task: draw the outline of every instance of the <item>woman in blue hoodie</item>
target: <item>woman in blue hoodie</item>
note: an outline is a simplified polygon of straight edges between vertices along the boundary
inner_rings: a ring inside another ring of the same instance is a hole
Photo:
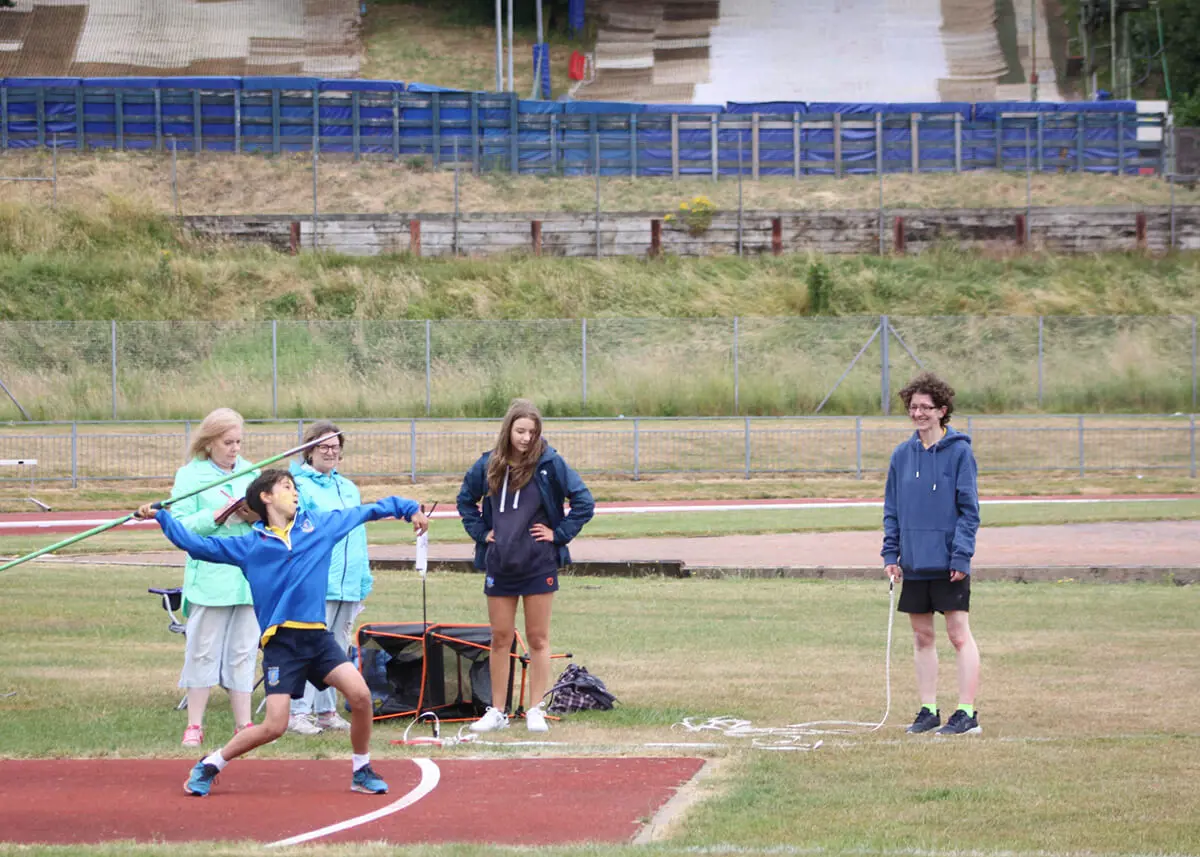
[[[914,425],[913,436],[893,450],[885,488],[883,558],[890,580],[903,580],[898,610],[909,614],[914,636],[914,655],[918,688],[922,705],[907,732],[920,733],[937,729],[940,735],[981,733],[974,705],[980,674],[979,652],[969,625],[970,574],[976,534],[980,523],[976,464],[968,437],[947,425],[953,410],[954,389],[932,373],[923,373],[911,381],[899,394]],[[937,704],[938,663],[933,613],[944,613],[947,634],[956,652],[959,704],[943,727]]]
[[[591,494],[579,476],[542,437],[542,417],[534,404],[519,398],[510,404],[493,450],[482,455],[466,474],[456,502],[465,529],[476,543],[474,566],[485,572],[492,654],[489,662],[492,702],[483,717],[471,726],[472,731],[485,732],[508,727],[508,718],[504,711],[518,600],[524,600],[525,634],[530,656],[530,688],[533,705],[526,713],[526,728],[533,733],[548,730],[541,699],[549,688],[550,660],[549,633],[551,609],[560,569],[571,561],[567,546],[593,514],[594,506]],[[570,512],[564,516],[563,505],[569,499]]]
[[[312,424],[304,434],[303,442],[307,443],[328,435],[337,436],[305,451],[303,461],[292,462],[290,472],[299,494],[301,508],[307,511],[326,511],[355,508],[362,503],[359,489],[337,470],[344,453],[345,439],[339,428],[331,421],[321,420]],[[328,577],[325,624],[343,651],[349,646],[354,621],[373,585],[368,556],[366,528],[360,525],[334,546]],[[312,736],[324,730],[347,731],[351,725],[336,712],[336,690],[331,687],[318,692],[312,684],[307,684],[303,699],[292,700],[288,731]]]

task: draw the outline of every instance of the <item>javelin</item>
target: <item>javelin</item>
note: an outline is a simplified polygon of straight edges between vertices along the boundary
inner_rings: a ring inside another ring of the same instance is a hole
[[[155,509],[165,508],[237,478],[251,473],[283,459],[289,457],[337,436],[337,432],[332,432],[235,472],[185,494],[152,504]],[[136,516],[131,513],[60,541],[8,562],[0,566],[1,572],[43,555],[73,544],[126,523]]]

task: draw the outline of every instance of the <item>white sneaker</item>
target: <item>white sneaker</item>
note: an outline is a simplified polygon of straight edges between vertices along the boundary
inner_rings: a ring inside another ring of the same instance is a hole
[[[310,736],[320,734],[322,729],[315,723],[312,714],[302,714],[300,715],[291,715],[289,719],[287,731],[295,734],[308,735]]]
[[[545,712],[541,704],[539,704],[529,709],[526,713],[525,718],[527,731],[537,733],[544,733],[549,731],[549,727],[546,720]]]
[[[504,712],[496,708],[489,706],[486,711],[484,716],[470,725],[469,730],[476,733],[482,733],[500,730],[509,728],[509,718]]]
[[[321,730],[342,731],[350,731],[350,723],[344,719],[335,711],[319,712],[316,717],[316,727]]]

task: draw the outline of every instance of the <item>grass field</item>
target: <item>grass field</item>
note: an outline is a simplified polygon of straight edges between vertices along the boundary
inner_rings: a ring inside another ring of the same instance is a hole
[[[670,727],[682,718],[732,715],[765,727],[823,719],[878,721],[884,711],[884,654],[889,601],[881,583],[571,578],[556,603],[553,644],[603,678],[622,701],[616,712],[573,716],[551,733],[573,753],[644,754],[643,742],[717,740],[727,747],[705,753],[722,762],[694,805],[654,853],[751,853],[1024,855],[1195,855],[1200,796],[1193,786],[1200,759],[1200,736],[1190,725],[1200,682],[1190,660],[1200,644],[1196,587],[979,583],[972,620],[984,657],[980,737],[950,741],[904,737],[901,730],[916,709],[906,631],[898,625],[893,655],[893,707],[886,728],[871,735],[826,736],[823,748],[811,753],[772,753],[750,749],[744,740],[682,733]],[[173,710],[182,647],[145,589],[175,572],[66,566],[35,570],[26,566],[0,579],[0,694],[0,732],[4,757],[170,757],[186,768],[191,756],[177,745],[183,715]],[[478,577],[447,574],[429,581],[430,613],[440,621],[479,621],[484,613]],[[411,621],[420,609],[419,585],[412,575],[383,572],[362,621]],[[344,740],[287,736],[258,753],[265,758],[342,757]],[[380,726],[372,750],[382,759],[410,755],[385,743],[403,724]],[[217,741],[232,727],[225,702],[214,700],[208,730]],[[943,708],[954,704],[949,653],[942,641]],[[539,853],[619,855],[626,849],[539,849]],[[497,850],[421,849],[421,854],[492,854]],[[212,853],[205,849],[171,849],[174,854]],[[92,848],[69,853],[108,854],[112,849]],[[68,853],[14,848],[5,853]],[[321,848],[316,853],[375,853]],[[480,747],[470,754],[509,753]]]

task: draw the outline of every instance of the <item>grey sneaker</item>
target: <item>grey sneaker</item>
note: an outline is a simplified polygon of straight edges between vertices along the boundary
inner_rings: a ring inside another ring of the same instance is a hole
[[[968,715],[966,711],[958,708],[944,726],[937,731],[936,735],[980,734],[982,730],[978,723],[977,715]]]
[[[335,711],[319,712],[315,721],[317,728],[321,730],[342,731],[349,731],[351,727],[349,722],[344,719]]]
[[[291,715],[289,719],[287,731],[296,734],[312,736],[320,734],[322,730],[315,722],[311,714],[304,714],[300,715]]]
[[[938,728],[941,724],[940,711],[931,711],[923,706],[918,712],[912,724],[908,727],[906,731],[911,734],[917,734],[931,731]]]
[[[504,712],[496,708],[489,706],[486,711],[483,717],[470,725],[469,730],[476,733],[482,733],[500,730],[508,728],[509,724],[509,718]]]

